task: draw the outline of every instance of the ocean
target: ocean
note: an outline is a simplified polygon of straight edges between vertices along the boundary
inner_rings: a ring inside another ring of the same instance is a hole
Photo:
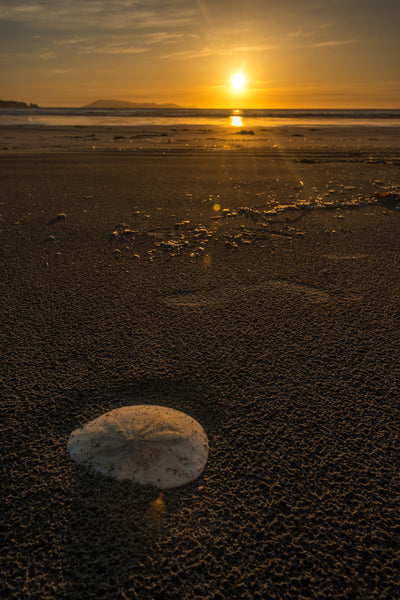
[[[336,126],[341,125],[380,125],[387,126],[400,125],[400,109],[331,109],[214,109],[176,108],[163,109],[155,108],[113,109],[65,108],[49,108],[0,108],[0,125],[81,126],[137,126],[154,125],[158,126],[189,125],[230,125],[235,120],[240,120],[240,126],[264,126],[297,125],[301,126],[320,125]]]

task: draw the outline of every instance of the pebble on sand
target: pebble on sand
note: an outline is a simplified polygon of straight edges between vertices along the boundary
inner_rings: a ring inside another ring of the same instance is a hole
[[[48,221],[48,225],[50,226],[58,222],[60,222],[66,219],[67,215],[64,213],[59,213],[58,215]]]
[[[143,485],[149,484],[161,489],[175,488],[196,480],[204,470],[208,457],[208,440],[206,434],[200,424],[185,413],[171,408],[152,405],[134,405],[115,409],[104,414],[72,432],[69,438],[67,448],[71,458],[79,464],[84,465],[94,471],[122,480],[128,479]]]

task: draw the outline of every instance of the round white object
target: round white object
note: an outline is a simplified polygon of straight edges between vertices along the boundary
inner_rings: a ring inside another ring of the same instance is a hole
[[[114,409],[85,424],[82,428],[74,430],[70,435],[67,446],[69,454],[73,460],[97,472],[114,477],[119,480],[129,479],[143,485],[150,484],[162,489],[167,489],[182,486],[197,479],[204,470],[208,457],[208,441],[207,436],[200,424],[185,413],[171,408],[151,405],[137,405]]]

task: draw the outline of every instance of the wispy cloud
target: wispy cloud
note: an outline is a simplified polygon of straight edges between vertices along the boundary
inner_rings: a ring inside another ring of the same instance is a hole
[[[135,35],[129,34],[121,34],[117,36],[110,34],[104,35],[102,44],[95,43],[97,36],[76,37],[60,39],[56,38],[51,40],[55,47],[87,54],[135,54],[153,51],[154,47],[159,47],[164,50],[168,45],[180,43],[183,40],[192,41],[198,38],[193,34],[162,31],[158,32],[144,32],[139,35],[135,32]],[[136,43],[132,44],[133,36]]]
[[[72,47],[82,43],[86,41],[83,37],[79,38],[73,37],[75,38],[70,38],[56,39],[52,40],[55,45],[60,46],[68,46]]]
[[[313,48],[322,47],[327,47],[340,46],[357,44],[361,43],[361,40],[353,39],[349,39],[347,40],[330,40],[318,42],[319,43],[310,44],[310,47],[315,47]]]
[[[85,1],[77,0],[35,0],[29,3],[12,0],[3,0],[0,9],[0,20],[35,23],[38,27],[66,30],[73,28],[77,30],[83,30],[89,28],[100,28],[104,30],[123,30],[133,26],[137,28],[147,28],[160,27],[164,28],[186,26],[196,17],[197,9],[183,0],[171,0],[167,3],[160,0],[100,0]]]
[[[225,46],[207,46],[200,48],[195,48],[173,52],[162,55],[161,58],[167,59],[188,60],[204,58],[210,57],[242,55],[265,51],[274,49],[276,46],[268,44],[270,45],[257,45]]]
[[[297,38],[305,38],[312,37],[316,35],[320,35],[322,30],[325,30],[332,27],[334,25],[331,23],[320,23],[312,29],[302,28],[300,27],[293,31],[288,31],[288,37]]]
[[[52,59],[56,58],[56,53],[51,50],[45,50],[38,53],[38,57],[45,60]]]
[[[296,38],[311,37],[315,35],[315,30],[309,31],[305,31],[301,29],[297,29],[297,30],[290,32],[287,34],[289,38]]]
[[[146,44],[152,45],[159,44],[168,44],[178,42],[184,39],[197,39],[197,35],[191,33],[159,31],[160,32],[156,32],[148,33],[144,36],[144,40]]]
[[[148,51],[148,48],[143,47],[129,46],[121,46],[110,44],[109,45],[99,46],[82,46],[79,51],[85,54],[109,54],[113,55],[118,54],[138,54],[143,53]]]
[[[31,18],[35,14],[40,13],[43,9],[38,3],[24,4],[26,3],[18,4],[18,2],[12,2],[5,0],[0,7],[0,20],[25,20]]]
[[[188,47],[196,39],[197,33],[199,9],[191,0],[111,0],[4,0],[0,0],[0,46],[3,31],[8,34],[8,41],[3,50],[9,51],[13,46],[13,62],[24,59],[21,54],[22,47],[31,51],[31,58],[51,59],[56,55],[50,53],[50,49],[56,52],[61,60],[69,53],[73,56],[78,52],[82,55],[100,54],[111,55],[158,54],[181,46]],[[33,32],[33,36],[26,36],[25,24]]]

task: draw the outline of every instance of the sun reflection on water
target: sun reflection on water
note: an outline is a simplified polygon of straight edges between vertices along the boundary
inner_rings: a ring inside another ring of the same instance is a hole
[[[231,116],[230,119],[230,125],[234,127],[242,127],[243,125],[243,121],[241,116]]]

